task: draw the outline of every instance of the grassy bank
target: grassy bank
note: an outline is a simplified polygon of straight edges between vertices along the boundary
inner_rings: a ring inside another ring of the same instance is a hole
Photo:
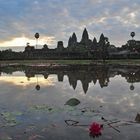
[[[140,67],[140,59],[122,59],[120,60],[107,60],[106,63],[108,64],[112,64],[125,65],[139,65]]]
[[[75,65],[78,64],[76,65],[81,64],[81,65],[84,64],[88,64],[86,65],[93,64],[103,64],[105,63],[101,60],[13,60],[11,61],[0,61],[0,64],[8,64],[6,65],[11,64],[26,65],[26,64],[30,65],[31,64],[56,64],[67,65],[71,64]],[[140,59],[124,59],[122,60],[107,60],[106,59],[105,64],[111,64],[126,65],[139,65],[140,67]]]
[[[92,60],[14,60],[10,61],[0,61],[0,64],[24,64],[22,65],[27,64],[61,64],[65,65],[72,64],[90,64],[94,61]]]

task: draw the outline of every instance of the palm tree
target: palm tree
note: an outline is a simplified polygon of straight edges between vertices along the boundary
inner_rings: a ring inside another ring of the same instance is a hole
[[[135,35],[135,32],[131,32],[130,35],[132,38],[133,39]]]
[[[39,35],[39,33],[35,33],[35,35],[34,35],[36,39],[36,50],[37,48],[38,41]]]

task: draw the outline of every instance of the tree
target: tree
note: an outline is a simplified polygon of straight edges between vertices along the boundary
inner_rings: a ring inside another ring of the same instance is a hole
[[[34,35],[36,39],[36,48],[37,50],[38,39],[40,35],[38,34],[40,33],[35,33],[35,35]]]
[[[110,43],[107,37],[104,37],[104,42],[105,40],[104,45],[103,47],[102,45],[102,56],[104,62],[108,57],[108,48],[110,45]]]
[[[135,32],[131,32],[130,35],[132,38],[133,39],[135,35]]]
[[[35,38],[38,39],[39,37],[39,33],[35,33]]]
[[[29,47],[30,45],[29,41],[28,43],[27,41],[26,46]]]
[[[45,44],[43,45],[43,49],[48,50],[48,46],[49,45]]]

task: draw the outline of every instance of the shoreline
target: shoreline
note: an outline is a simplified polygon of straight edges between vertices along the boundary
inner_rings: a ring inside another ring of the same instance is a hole
[[[103,60],[10,60],[0,61],[0,66],[14,66],[18,65],[35,66],[46,66],[51,67],[55,66],[59,67],[57,66],[62,66],[77,65],[77,66],[80,65],[107,65],[118,66],[116,65],[121,66],[140,66],[140,59],[125,59],[121,60],[106,60],[104,63]]]

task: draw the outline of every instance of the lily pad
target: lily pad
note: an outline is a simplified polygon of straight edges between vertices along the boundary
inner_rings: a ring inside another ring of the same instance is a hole
[[[42,112],[53,113],[57,112],[61,112],[64,110],[61,108],[53,106],[49,106],[45,104],[41,104],[43,105],[34,105],[30,107],[29,111],[33,111]]]
[[[35,105],[30,108],[33,110],[39,110],[37,111],[42,110],[48,110],[49,106],[48,108],[48,105],[42,104],[44,105]]]
[[[66,105],[72,106],[76,106],[81,103],[80,102],[79,100],[75,98],[72,98],[68,100],[65,104]]]
[[[15,117],[22,115],[22,113],[17,111],[15,112],[5,112],[1,113],[1,114],[6,122],[7,123],[3,126],[14,126],[18,124],[17,118]]]

